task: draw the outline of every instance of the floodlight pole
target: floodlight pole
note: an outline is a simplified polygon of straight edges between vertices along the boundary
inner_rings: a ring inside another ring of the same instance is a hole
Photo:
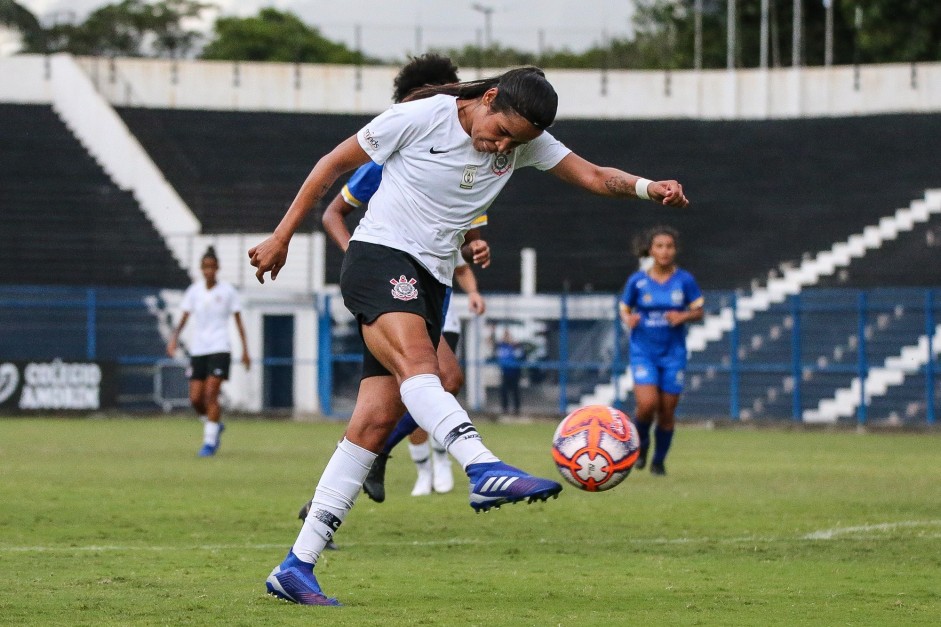
[[[484,40],[484,44],[488,49],[491,45],[492,40],[491,23],[491,18],[494,8],[489,6],[486,6],[476,3],[471,6],[473,10],[480,12],[484,15],[484,31],[485,35]]]
[[[793,5],[793,20],[792,57],[792,67],[796,68],[801,66],[802,30],[802,0],[794,0]]]
[[[731,70],[735,68],[736,29],[736,4],[737,0],[728,0],[727,7],[727,69]]]
[[[760,61],[759,65],[761,69],[767,69],[769,65],[769,24],[770,0],[761,0],[760,45]]]

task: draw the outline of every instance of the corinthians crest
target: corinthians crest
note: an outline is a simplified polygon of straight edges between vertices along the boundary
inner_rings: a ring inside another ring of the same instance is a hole
[[[415,287],[417,280],[413,278],[408,280],[403,274],[397,279],[391,279],[390,282],[393,286],[391,293],[395,299],[406,301],[413,300],[418,297],[418,291]]]
[[[510,169],[511,165],[510,155],[507,153],[495,153],[492,162],[491,169],[493,173],[499,176],[504,174]]]

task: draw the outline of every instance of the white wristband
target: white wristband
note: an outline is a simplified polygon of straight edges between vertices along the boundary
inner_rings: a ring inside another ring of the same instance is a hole
[[[644,178],[638,178],[635,184],[635,192],[636,196],[640,199],[649,200],[648,187],[654,181]]]

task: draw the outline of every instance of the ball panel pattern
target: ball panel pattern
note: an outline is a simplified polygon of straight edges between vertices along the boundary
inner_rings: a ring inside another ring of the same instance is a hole
[[[611,489],[623,481],[628,475],[639,454],[639,437],[635,427],[623,412],[603,405],[583,407],[571,413],[559,424],[553,440],[552,455],[560,473],[567,482],[581,489],[593,492]]]

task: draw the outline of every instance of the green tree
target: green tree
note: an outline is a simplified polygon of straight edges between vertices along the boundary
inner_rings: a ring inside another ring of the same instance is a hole
[[[376,61],[346,47],[342,44],[333,42],[322,36],[318,29],[308,26],[295,15],[289,12],[282,12],[272,8],[265,8],[255,17],[242,18],[232,17],[219,18],[214,25],[214,39],[203,49],[202,58],[220,60],[263,61],[319,63],[356,64]]]
[[[45,34],[36,17],[28,10],[13,0],[0,0],[0,24],[16,30],[21,34],[24,51],[29,52],[45,52]]]
[[[941,3],[936,0],[832,0],[834,4],[834,64],[941,61]],[[693,68],[694,0],[639,0],[634,18],[635,32],[633,47],[642,67]],[[761,3],[756,0],[738,0],[736,22],[737,41],[735,61],[737,67],[758,67],[760,58]],[[726,66],[727,4],[726,0],[703,0],[703,67],[720,68]],[[793,0],[769,0],[771,66],[789,66],[792,58]],[[823,65],[825,40],[825,6],[821,0],[802,0],[802,64]],[[862,25],[857,31],[854,20],[858,6],[862,13]]]
[[[856,6],[860,8],[861,23],[858,32],[858,61],[862,63],[906,62],[924,62],[941,61],[941,3],[936,0],[835,0],[852,34],[855,29]]]
[[[61,51],[79,55],[183,57],[194,48],[200,37],[199,32],[183,28],[183,22],[186,18],[197,17],[203,10],[212,6],[195,0],[160,0],[156,2],[146,2],[142,0],[122,0],[121,2],[104,6],[91,13],[83,23],[78,25],[64,24],[51,26],[46,32],[49,51]]]

